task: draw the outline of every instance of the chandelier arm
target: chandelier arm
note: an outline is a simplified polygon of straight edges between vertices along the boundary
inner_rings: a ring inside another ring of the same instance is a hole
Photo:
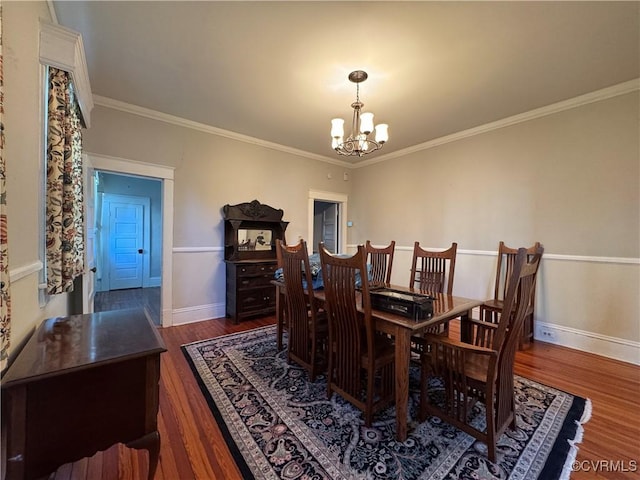
[[[373,140],[367,140],[367,149],[365,150],[360,149],[360,144],[359,140],[349,138],[341,144],[334,149],[339,155],[348,156],[357,156],[361,157],[367,154],[375,151],[382,148],[382,144]]]

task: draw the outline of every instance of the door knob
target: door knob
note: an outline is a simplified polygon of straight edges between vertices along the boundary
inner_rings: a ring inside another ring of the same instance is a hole
[[[143,249],[138,249],[138,253],[141,254],[143,253]]]
[[[90,269],[91,272],[96,273],[97,269],[98,268],[94,267]]]

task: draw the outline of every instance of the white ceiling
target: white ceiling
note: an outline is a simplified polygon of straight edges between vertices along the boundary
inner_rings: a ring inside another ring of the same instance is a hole
[[[330,158],[343,160],[330,147],[330,118],[343,117],[349,125],[356,86],[346,78],[351,70],[364,69],[370,78],[361,85],[360,97],[377,122],[389,123],[390,140],[377,155],[385,154],[640,77],[640,2],[364,2],[279,2],[53,1],[59,23],[82,33],[93,94]]]

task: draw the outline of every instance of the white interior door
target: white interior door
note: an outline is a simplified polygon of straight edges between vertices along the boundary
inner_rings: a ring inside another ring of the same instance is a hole
[[[326,207],[322,213],[322,217],[323,221],[322,226],[322,240],[324,243],[326,248],[332,253],[337,253],[337,239],[338,235],[337,231],[338,223],[338,211],[337,204],[333,203]]]
[[[317,251],[318,243],[324,235],[323,228],[324,220],[323,215],[319,215],[316,207],[328,203],[334,203],[335,209],[334,224],[335,222],[334,236],[332,240],[334,244],[334,249],[336,253],[347,253],[347,237],[348,199],[348,195],[329,192],[309,190],[308,215],[308,234],[307,238],[314,240],[309,253]]]
[[[109,290],[143,287],[143,261],[144,247],[143,224],[144,208],[142,204],[116,202],[112,201],[109,205]]]

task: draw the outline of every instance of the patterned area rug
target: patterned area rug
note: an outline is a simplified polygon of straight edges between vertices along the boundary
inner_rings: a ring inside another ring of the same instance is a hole
[[[497,465],[488,461],[484,444],[433,416],[422,423],[410,419],[408,439],[402,443],[395,440],[395,409],[391,407],[375,416],[372,428],[366,428],[360,411],[336,394],[330,399],[326,399],[326,378],[320,375],[312,384],[303,368],[287,364],[286,351],[278,352],[276,348],[275,327],[271,326],[185,345],[182,348],[245,479],[507,479],[549,479],[567,478],[582,434],[582,425],[590,415],[590,401],[520,377],[516,377],[517,431],[508,431],[499,439]],[[409,413],[411,419],[417,419],[419,369],[411,369]],[[484,422],[480,404],[474,412],[474,421],[481,426]],[[441,386],[432,381],[429,390],[434,395],[441,393]]]

